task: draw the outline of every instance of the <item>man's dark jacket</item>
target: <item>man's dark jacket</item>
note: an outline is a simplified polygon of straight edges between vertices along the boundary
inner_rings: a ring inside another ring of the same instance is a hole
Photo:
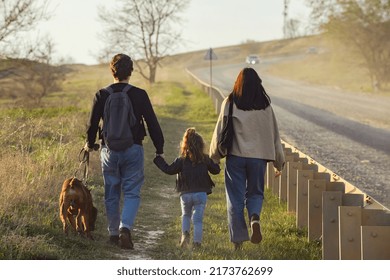
[[[149,98],[145,90],[144,90],[134,86],[128,91],[128,95],[132,103],[134,114],[137,120],[135,127],[132,130],[134,138],[134,143],[141,145],[146,133],[144,122],[146,122],[149,134],[156,149],[156,154],[163,154],[164,139],[162,131]],[[104,106],[109,94],[108,90],[102,89],[95,94],[89,121],[87,127],[87,142],[89,147],[92,148],[96,140],[96,136],[99,130],[99,137],[104,145],[104,141],[99,127],[100,120],[103,120],[104,110]],[[115,83],[111,85],[115,93],[120,91],[128,84],[124,83]]]

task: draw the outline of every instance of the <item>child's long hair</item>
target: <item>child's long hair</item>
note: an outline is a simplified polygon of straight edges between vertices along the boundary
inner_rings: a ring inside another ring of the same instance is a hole
[[[195,131],[195,128],[188,128],[184,134],[181,142],[180,149],[180,155],[185,158],[189,158],[193,163],[196,163],[203,162],[205,158],[204,150],[205,146],[205,144],[202,137]]]

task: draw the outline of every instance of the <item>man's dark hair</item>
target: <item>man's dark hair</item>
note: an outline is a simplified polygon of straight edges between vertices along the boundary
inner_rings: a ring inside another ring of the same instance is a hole
[[[110,63],[110,67],[113,77],[119,80],[119,81],[127,79],[131,74],[133,70],[133,62],[129,56],[124,54],[116,54],[112,59]]]

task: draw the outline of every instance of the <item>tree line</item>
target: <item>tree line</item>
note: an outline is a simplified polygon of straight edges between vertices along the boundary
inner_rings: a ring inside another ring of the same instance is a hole
[[[0,96],[15,98],[16,87],[20,86],[27,96],[39,104],[43,97],[50,93],[60,89],[61,82],[63,75],[67,73],[68,69],[53,60],[55,49],[55,44],[49,36],[39,38],[30,44],[23,40],[23,33],[34,29],[39,22],[48,20],[51,16],[48,7],[50,0],[0,0],[0,81],[1,85]],[[161,60],[171,52],[180,42],[181,33],[174,28],[181,19],[180,14],[188,5],[189,0],[117,0],[114,9],[108,9],[102,5],[98,10],[98,16],[103,26],[104,32],[101,36],[104,40],[105,46],[97,57],[100,62],[107,62],[115,52],[125,52],[130,54],[134,59],[136,70],[147,80],[151,83],[155,82],[157,70]]]
[[[307,5],[311,8],[311,21],[321,32],[325,32],[337,39],[353,51],[356,51],[363,58],[365,66],[369,73],[373,90],[377,91],[382,89],[384,84],[390,83],[390,0],[330,0],[324,1],[310,0],[306,0]]]

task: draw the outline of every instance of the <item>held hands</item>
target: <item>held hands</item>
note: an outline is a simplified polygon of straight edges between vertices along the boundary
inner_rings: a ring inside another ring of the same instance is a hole
[[[153,160],[154,164],[158,167],[160,168],[159,166],[165,162],[164,158],[164,154],[157,154],[156,152],[155,157]]]
[[[155,157],[158,158],[156,157],[160,157],[164,158],[164,153],[160,154],[157,154],[156,152]]]

